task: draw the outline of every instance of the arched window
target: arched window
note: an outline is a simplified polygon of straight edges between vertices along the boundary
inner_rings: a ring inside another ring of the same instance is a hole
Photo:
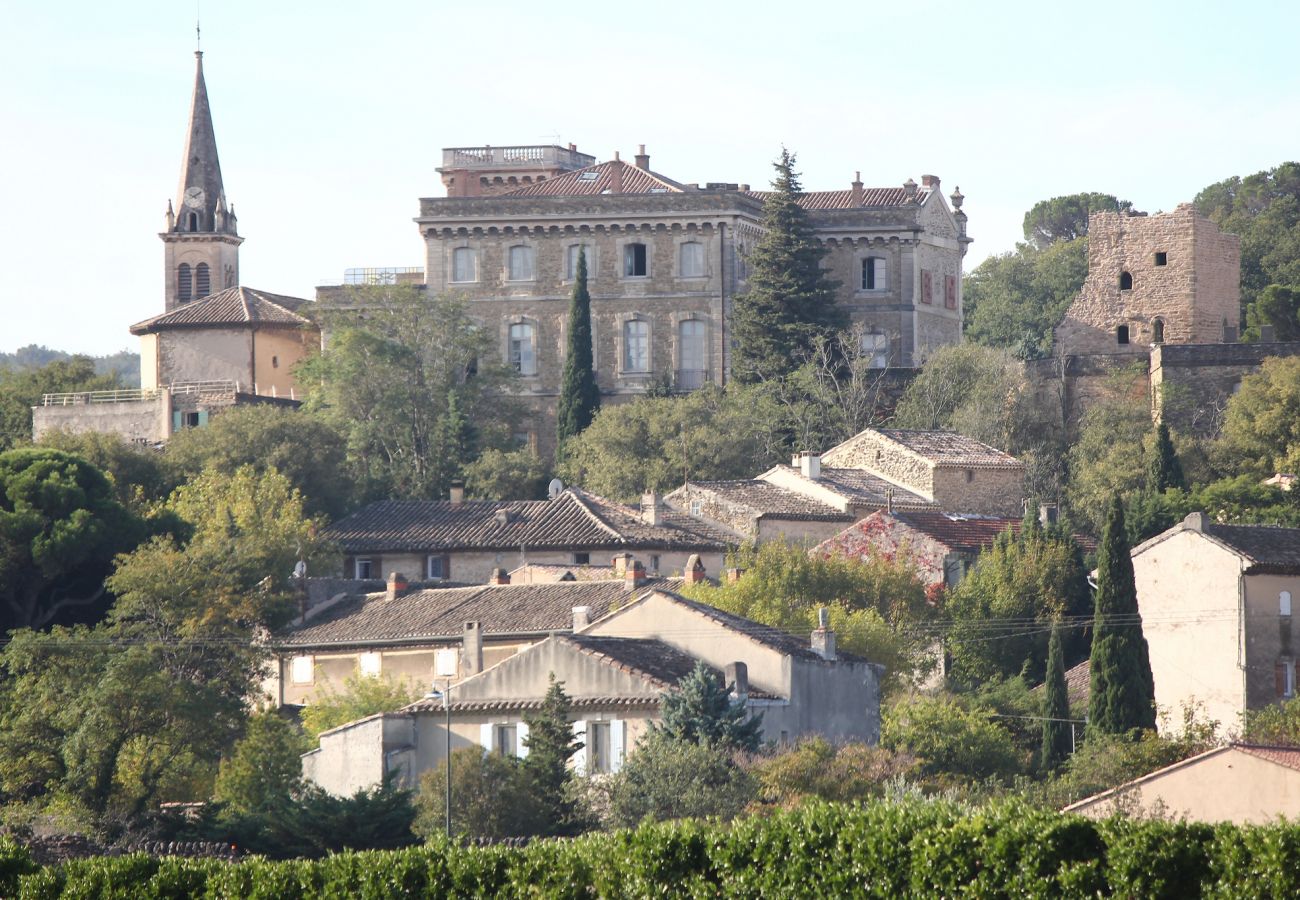
[[[199,263],[195,268],[195,279],[196,285],[195,294],[196,298],[206,297],[210,292],[210,275],[209,266],[205,263]]]
[[[188,301],[192,299],[193,295],[193,280],[192,271],[190,265],[186,263],[183,263],[178,266],[177,275],[177,298],[181,301]]]
[[[533,250],[530,246],[519,245],[509,248],[508,279],[514,281],[527,281],[534,279]]]
[[[869,257],[862,260],[861,290],[888,290],[888,276],[887,261],[880,257]]]
[[[883,369],[888,367],[889,341],[887,335],[878,333],[866,333],[861,336],[861,349],[863,356],[867,358],[869,368],[876,369]]]
[[[679,268],[681,277],[701,277],[705,275],[704,245],[695,241],[682,243],[679,250],[680,256]]]
[[[189,214],[189,226],[188,230],[191,232],[198,232],[198,214],[193,212]]]
[[[477,253],[473,248],[465,247],[458,247],[452,251],[452,282],[478,282],[478,276]]]
[[[591,247],[581,244],[573,244],[566,247],[565,272],[565,280],[570,281],[576,280],[577,276],[578,263],[580,255],[584,256],[588,277],[594,277],[595,272],[594,257],[594,252]]]
[[[624,246],[624,277],[645,277],[648,273],[648,263],[647,246],[643,243],[631,243]]]
[[[509,329],[509,364],[520,374],[526,376],[532,376],[537,374],[534,334],[534,327],[528,323],[517,323],[511,325]]]
[[[1119,285],[1121,290],[1131,290],[1133,286],[1133,278],[1130,272],[1126,271],[1122,271],[1120,277],[1120,281]]]
[[[639,319],[625,321],[623,329],[624,371],[631,373],[644,373],[650,371],[649,345],[649,322]]]
[[[1152,344],[1160,344],[1164,342],[1164,321],[1160,318],[1154,318],[1152,325]]]
[[[1126,325],[1122,325],[1117,327],[1117,343],[1121,345],[1125,345],[1129,344],[1129,327]]]
[[[680,322],[678,328],[678,365],[676,385],[680,390],[695,390],[701,388],[708,381],[707,350],[707,324],[700,320],[691,319]]]

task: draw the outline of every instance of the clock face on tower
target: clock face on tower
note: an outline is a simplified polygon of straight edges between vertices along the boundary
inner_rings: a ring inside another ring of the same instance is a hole
[[[184,193],[184,205],[188,207],[197,208],[202,206],[204,199],[205,193],[201,187],[195,186],[187,187]]]

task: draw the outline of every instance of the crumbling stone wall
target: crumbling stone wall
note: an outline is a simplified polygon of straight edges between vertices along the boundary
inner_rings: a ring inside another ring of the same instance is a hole
[[[1300,342],[1267,342],[1173,346],[1169,345],[1153,348],[1151,355],[1150,378],[1152,410],[1155,421],[1166,421],[1172,429],[1205,437],[1216,437],[1222,426],[1227,404],[1245,376],[1257,372],[1264,359],[1271,357],[1290,357],[1300,355]]]

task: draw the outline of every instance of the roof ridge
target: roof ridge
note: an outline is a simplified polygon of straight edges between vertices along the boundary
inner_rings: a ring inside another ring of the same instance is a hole
[[[590,507],[581,495],[581,490],[570,487],[564,493],[572,497],[577,506],[599,526],[612,536],[620,541],[626,541],[625,536],[610,525]]]

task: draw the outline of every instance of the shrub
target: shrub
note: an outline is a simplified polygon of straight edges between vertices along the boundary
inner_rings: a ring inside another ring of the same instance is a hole
[[[830,801],[859,801],[882,796],[887,782],[911,771],[917,761],[910,755],[859,743],[835,746],[819,736],[804,740],[790,750],[759,761],[753,769],[761,787],[761,797],[769,802],[788,804],[808,798],[818,798]]]
[[[733,760],[729,752],[706,745],[673,740],[658,736],[653,736],[641,743],[619,773],[611,777],[608,783],[610,818],[618,826],[630,826],[646,820],[659,821],[668,819],[715,816],[728,819],[738,814],[756,795],[755,779]]]
[[[917,774],[945,785],[988,778],[1008,778],[1022,768],[1023,760],[1018,756],[1010,733],[990,719],[987,710],[968,707],[956,698],[944,695],[911,697],[900,701],[886,710],[882,726],[882,744],[890,749],[908,753],[918,758]]]

